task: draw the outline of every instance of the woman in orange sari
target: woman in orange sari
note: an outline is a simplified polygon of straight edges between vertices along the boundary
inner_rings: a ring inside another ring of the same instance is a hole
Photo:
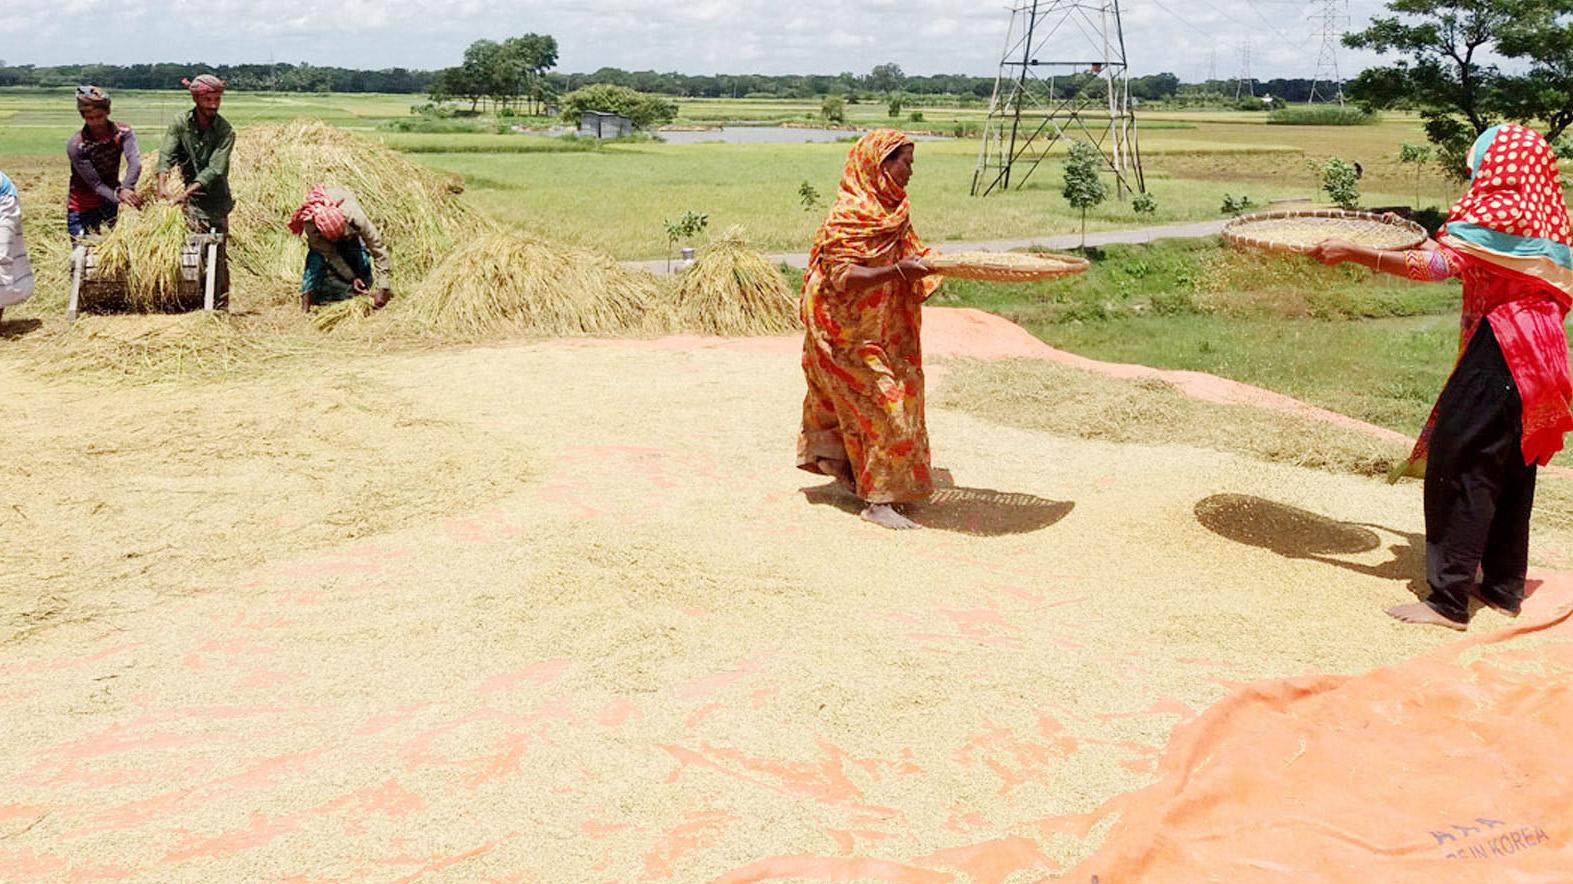
[[[1537,469],[1560,450],[1573,423],[1565,318],[1573,302],[1573,233],[1553,151],[1540,134],[1521,125],[1488,128],[1477,140],[1469,156],[1472,177],[1469,191],[1453,206],[1439,240],[1406,252],[1381,251],[1332,240],[1318,245],[1311,255],[1326,264],[1353,261],[1379,271],[1420,280],[1463,280],[1459,357],[1409,460],[1410,474],[1424,477],[1428,599],[1388,610],[1401,621],[1465,629],[1472,595],[1493,607],[1516,614],[1524,596],[1530,520]]]
[[[876,525],[899,530],[919,527],[895,507],[928,499],[933,489],[924,411],[924,382],[920,339],[921,305],[941,281],[921,258],[932,253],[912,231],[905,187],[912,176],[914,143],[901,132],[884,128],[864,135],[849,153],[834,205],[814,239],[799,309],[806,331],[802,364],[807,382],[797,460],[800,469],[837,478],[865,503],[861,516]]]

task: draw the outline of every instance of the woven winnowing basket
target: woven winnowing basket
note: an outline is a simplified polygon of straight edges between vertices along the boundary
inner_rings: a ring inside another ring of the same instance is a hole
[[[1084,272],[1090,266],[1087,260],[1071,256],[1041,253],[959,252],[930,257],[924,260],[939,273],[950,277],[990,281],[1013,282],[1043,280]]]
[[[1332,209],[1322,210],[1295,210],[1261,213],[1237,218],[1226,225],[1222,233],[1224,240],[1233,246],[1304,254],[1321,241],[1336,239],[1364,246],[1388,250],[1400,250],[1416,247],[1428,237],[1425,229],[1409,220],[1387,218],[1375,214]]]

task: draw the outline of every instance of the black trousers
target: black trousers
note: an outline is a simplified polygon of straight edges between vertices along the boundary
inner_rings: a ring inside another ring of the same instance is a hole
[[[1455,622],[1465,622],[1478,568],[1482,575],[1477,595],[1492,605],[1516,612],[1523,600],[1536,466],[1525,464],[1521,446],[1523,403],[1489,322],[1483,319],[1440,397],[1429,449],[1424,485],[1427,579],[1431,591],[1426,604]]]

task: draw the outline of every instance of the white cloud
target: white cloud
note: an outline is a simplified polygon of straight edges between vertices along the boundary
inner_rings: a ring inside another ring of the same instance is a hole
[[[357,67],[440,67],[456,63],[469,41],[532,32],[552,34],[559,41],[562,71],[589,71],[604,66],[695,73],[835,73],[893,60],[909,73],[995,73],[1010,17],[1006,3],[971,0],[596,0],[442,0],[346,0],[333,4],[303,0],[74,0],[69,15],[61,15],[58,0],[8,0],[0,24],[0,57],[12,64],[174,61],[240,62],[301,61]],[[1126,42],[1133,69],[1140,74],[1169,70],[1188,80],[1205,76],[1215,64],[1219,77],[1232,77],[1240,68],[1239,47],[1251,40],[1254,76],[1311,76],[1319,46],[1307,4],[1280,0],[1128,0],[1122,4]],[[1089,51],[1085,22],[1070,21],[1063,30],[1073,57]],[[1348,75],[1372,61],[1372,56],[1341,49],[1341,67]],[[1382,7],[1379,2],[1357,0],[1350,7],[1356,28]],[[82,22],[92,22],[93,44],[84,43]]]

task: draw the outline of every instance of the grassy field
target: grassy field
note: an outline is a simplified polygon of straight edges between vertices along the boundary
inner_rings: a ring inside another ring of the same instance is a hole
[[[1297,258],[1270,258],[1230,251],[1211,239],[1171,241],[1094,250],[1092,270],[1078,278],[1031,284],[1004,285],[948,280],[937,302],[978,307],[1012,319],[1056,347],[1101,360],[1206,372],[1262,386],[1404,433],[1418,432],[1449,372],[1458,337],[1459,286],[1412,283],[1350,267],[1325,268]]]
[[[528,229],[554,233],[624,258],[653,257],[661,252],[661,219],[689,210],[709,212],[716,229],[741,224],[767,249],[799,248],[811,231],[795,193],[804,180],[828,196],[838,175],[844,145],[618,145],[601,151],[557,139],[485,132],[428,134],[377,131],[392,121],[407,120],[421,96],[236,93],[226,96],[224,113],[237,125],[305,116],[380,136],[396,147],[421,154],[423,162],[467,175],[477,203]],[[1160,200],[1159,221],[1214,217],[1223,192],[1247,192],[1259,203],[1282,196],[1315,196],[1316,181],[1306,162],[1337,154],[1363,163],[1368,203],[1413,202],[1414,176],[1394,161],[1400,142],[1422,140],[1417,120],[1392,116],[1376,127],[1268,127],[1264,114],[1209,112],[1155,114],[1140,137],[1150,185]],[[968,195],[979,142],[962,139],[924,143],[913,200],[924,234],[932,238],[1030,235],[1069,231],[1072,219],[1058,195],[1058,168],[1042,167],[1023,191],[980,202]],[[0,90],[0,165],[11,168],[24,158],[61,156],[63,141],[79,123],[68,91]],[[807,121],[818,113],[818,102],[679,100],[680,123]],[[115,117],[140,129],[145,150],[155,148],[163,126],[189,106],[184,92],[118,92]],[[900,121],[911,129],[945,132],[947,123],[983,120],[983,106],[920,109],[924,122]],[[862,126],[891,125],[884,105],[849,105],[849,122]],[[1126,209],[1110,204],[1089,218],[1092,229],[1130,225],[1136,220]],[[1453,185],[1430,173],[1421,180],[1422,201],[1439,205],[1451,198]],[[616,195],[586,193],[609,185]]]

